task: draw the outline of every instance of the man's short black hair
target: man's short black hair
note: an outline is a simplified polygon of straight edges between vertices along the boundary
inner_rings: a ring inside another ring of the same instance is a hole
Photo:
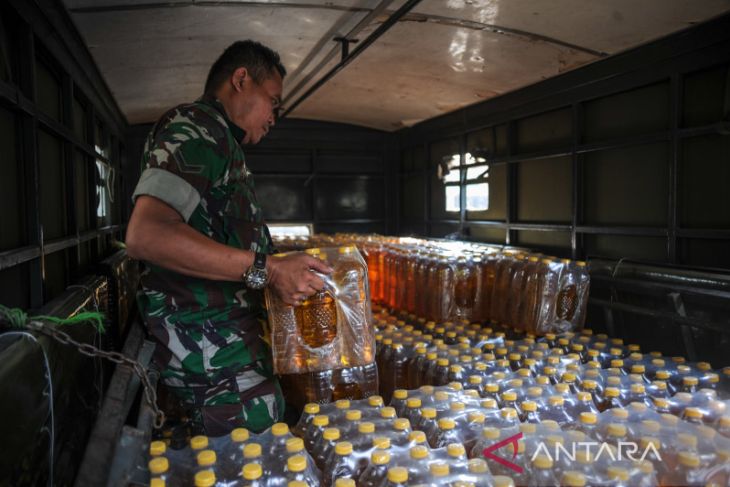
[[[205,94],[213,94],[235,70],[241,67],[245,67],[250,75],[256,83],[260,84],[274,74],[274,69],[284,78],[286,71],[277,52],[253,40],[236,41],[226,49],[211,67],[206,81]]]

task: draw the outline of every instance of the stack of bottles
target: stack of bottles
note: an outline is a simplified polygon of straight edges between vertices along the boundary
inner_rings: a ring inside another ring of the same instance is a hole
[[[364,250],[370,268],[378,268],[371,276],[374,302],[437,322],[462,319],[473,321],[503,324],[539,335],[580,329],[584,325],[589,287],[589,276],[585,262],[559,259],[507,250],[499,251],[489,248],[456,253],[443,251],[437,248],[422,247],[418,249],[400,244],[387,244],[379,247],[365,245]]]
[[[212,438],[205,436],[195,436],[191,438],[187,447],[179,450],[170,449],[166,441],[153,441],[149,448],[150,459],[148,465],[151,487],[194,487],[283,486],[291,485],[294,480],[310,486],[319,485],[321,475],[312,458],[305,448],[303,440],[292,435],[285,423],[276,423],[268,430],[256,436],[244,428],[237,428],[227,436]]]
[[[377,393],[377,373],[374,362],[375,348],[367,268],[365,262],[355,246],[307,249],[306,253],[329,264],[334,270],[330,276],[321,276],[325,282],[325,288],[309,297],[302,303],[296,306],[286,305],[278,296],[267,289],[266,296],[269,320],[271,328],[274,369],[290,392],[288,399],[292,404],[301,405],[307,402],[327,402],[341,398],[361,398]],[[287,254],[275,254],[275,258]]]
[[[363,253],[369,270],[368,278],[373,302],[388,308],[414,314],[436,322],[462,319],[508,326],[539,335],[579,330],[584,325],[589,287],[589,276],[586,263],[530,253],[526,250],[508,249],[486,244],[345,234],[333,235],[314,235],[297,243],[339,244],[346,243],[356,245]],[[279,245],[296,246],[296,240],[280,240]]]

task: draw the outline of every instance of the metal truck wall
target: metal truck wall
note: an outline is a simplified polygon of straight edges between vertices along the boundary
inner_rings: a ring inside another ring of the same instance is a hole
[[[395,165],[390,159],[394,154],[389,144],[393,137],[382,131],[343,124],[289,119],[278,122],[266,138],[257,145],[244,148],[247,164],[254,175],[256,193],[268,222],[302,223],[313,224],[315,232],[372,232],[385,233],[394,230],[389,216],[392,212],[392,182]],[[129,130],[131,155],[138,162],[144,139],[151,127],[147,125],[136,125]],[[138,178],[138,172],[130,177]]]
[[[72,346],[62,344],[42,334],[11,330],[3,322],[0,335],[0,393],[4,399],[0,404],[0,435],[3,439],[3,454],[0,458],[0,478],[5,485],[71,485],[82,457],[93,421],[100,408],[105,384],[105,368],[109,367],[98,358],[91,358],[81,354]],[[74,315],[83,309],[107,312],[108,292],[106,279],[97,277],[82,280],[79,288],[68,291],[42,309],[40,313],[66,318]],[[60,328],[76,341],[100,346],[102,338],[96,328],[88,324],[67,325]]]
[[[496,243],[527,246],[565,257],[635,258],[674,264],[730,268],[730,223],[730,167],[727,163],[730,151],[730,16],[725,15],[705,24],[485,102],[425,122],[398,132],[400,147],[397,218],[399,233],[438,236],[458,231],[466,238]],[[488,182],[488,208],[473,212],[466,207],[466,194],[472,184]],[[455,182],[443,181],[437,174],[439,164],[454,159],[463,166]],[[461,190],[455,211],[446,211],[444,196],[449,185]],[[480,166],[488,169],[483,177],[467,171],[468,154],[485,158],[468,168]]]

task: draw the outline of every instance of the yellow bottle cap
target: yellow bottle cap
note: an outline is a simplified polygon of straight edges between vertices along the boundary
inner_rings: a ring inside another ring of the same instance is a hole
[[[399,418],[394,420],[393,425],[393,429],[396,430],[401,431],[405,431],[410,430],[411,425],[409,420],[405,418]]]
[[[656,450],[659,451],[662,446],[661,442],[658,438],[652,437],[641,437],[640,441],[640,445],[641,449],[645,451],[650,445]]]
[[[359,410],[352,410],[352,409],[347,411],[345,416],[348,421],[359,421],[362,417],[362,412]]]
[[[422,402],[420,398],[409,398],[408,400],[407,398],[406,406],[409,408],[420,408],[422,404]]]
[[[581,402],[591,402],[592,400],[592,394],[589,392],[585,392],[581,391],[583,392],[578,392],[576,395],[577,399]]]
[[[532,386],[534,387],[529,387],[527,390],[527,395],[531,397],[538,397],[542,396],[543,391],[543,387]]]
[[[396,483],[406,483],[408,480],[408,470],[403,467],[395,467],[388,469],[387,477],[389,482]]]
[[[681,445],[692,448],[696,448],[698,441],[697,436],[691,434],[685,433],[677,433],[677,440]]]
[[[425,446],[421,445],[417,445],[410,449],[409,454],[412,459],[422,459],[428,457],[430,451]]]
[[[485,474],[489,471],[488,466],[485,460],[480,458],[473,458],[467,462],[468,469],[470,473],[475,474]]]
[[[584,487],[586,484],[586,480],[585,475],[579,472],[575,471],[565,471],[562,476],[562,480],[561,485],[564,485],[566,487]]]
[[[149,452],[150,456],[158,456],[164,454],[166,450],[166,445],[164,441],[153,441],[150,443]]]
[[[552,468],[553,464],[553,460],[549,456],[545,455],[537,455],[532,462],[535,467],[541,469],[548,469]]]
[[[468,383],[473,385],[477,385],[482,383],[483,378],[481,376],[475,375],[471,375],[468,379]]]
[[[499,391],[499,385],[495,383],[488,383],[485,385],[485,389],[487,392],[494,393],[495,393]]]
[[[635,384],[631,384],[630,388],[632,393],[637,394],[644,394],[645,392],[645,387],[643,384],[633,383]]]
[[[350,407],[350,401],[346,399],[341,399],[334,402],[336,408],[342,410],[351,408]]]
[[[702,419],[704,415],[702,411],[698,408],[694,407],[689,407],[684,409],[684,416],[691,419]]]
[[[368,402],[369,406],[374,407],[382,407],[384,403],[383,399],[380,395],[375,395],[373,396],[368,397]]]
[[[449,399],[449,394],[444,391],[437,391],[434,395],[434,399],[438,402],[448,401]]]
[[[257,463],[248,463],[243,466],[242,470],[242,474],[245,480],[255,480],[260,478],[263,474],[263,470],[261,465]],[[292,461],[292,459],[301,458],[299,459],[304,460],[304,456],[298,455],[289,458],[288,463]],[[305,462],[305,468],[306,466],[306,460]]]
[[[340,430],[337,428],[326,428],[323,433],[323,438],[328,441],[337,440],[340,438]]]
[[[383,407],[380,411],[380,416],[387,419],[396,417],[396,413],[394,408],[389,406],[387,407]]]
[[[449,475],[450,471],[449,470],[449,464],[441,462],[432,463],[429,467],[430,473],[436,477],[441,477]]]
[[[550,396],[548,400],[549,405],[554,406],[560,406],[564,405],[564,398],[561,396]]]
[[[294,453],[301,452],[304,448],[304,441],[300,438],[295,437],[287,439],[286,444],[286,449],[288,453]]]
[[[499,439],[501,434],[499,429],[498,428],[490,427],[486,427],[482,429],[482,436],[485,438],[490,440],[494,440]]]
[[[169,460],[165,457],[156,457],[149,461],[148,465],[151,475],[157,475],[162,474],[168,471],[169,467]]]
[[[524,434],[525,435],[532,435],[536,433],[537,427],[536,429],[536,424],[530,423],[521,423],[519,426],[520,432]]]
[[[509,407],[505,407],[500,410],[500,415],[501,413],[502,418],[510,420],[515,419],[517,416],[517,411],[513,408]]]
[[[334,487],[355,487],[356,483],[354,479],[346,478],[340,478],[335,481]]]
[[[380,450],[375,450],[371,455],[371,462],[376,465],[384,465],[390,463],[390,454],[388,451]]]
[[[694,386],[698,385],[698,378],[696,377],[688,376],[683,378],[683,384],[686,385],[690,386]]]
[[[202,450],[197,454],[196,458],[198,466],[207,467],[213,465],[216,461],[216,455],[215,451],[211,450]]]
[[[523,401],[521,405],[522,410],[525,411],[529,412],[533,412],[537,410],[537,404],[533,401]]]
[[[691,452],[683,451],[678,454],[679,463],[686,467],[695,468],[700,467],[700,459],[698,455]]]
[[[511,391],[509,391],[502,394],[502,400],[512,402],[516,401],[517,397],[516,393]]]
[[[165,487],[166,485],[165,480],[161,478],[152,478],[150,481],[150,487]]]
[[[610,466],[612,467],[607,467],[606,472],[610,479],[616,479],[620,481],[625,482],[629,480],[629,471],[625,468]]]
[[[407,399],[408,395],[408,391],[403,389],[396,389],[393,393],[393,398],[400,400],[404,400]]]
[[[307,467],[307,459],[302,455],[292,455],[286,462],[286,468],[288,468],[290,472],[303,472]]]
[[[550,380],[549,377],[542,375],[535,378],[536,382],[536,383],[542,385],[548,385],[550,384]]]
[[[470,423],[483,423],[486,419],[485,415],[481,412],[477,411],[473,411],[468,414],[467,418]]]
[[[342,456],[351,454],[353,450],[353,446],[352,443],[345,441],[341,442],[336,443],[335,448],[335,453]]]
[[[271,428],[271,432],[273,436],[283,436],[289,433],[289,428],[287,424],[282,422],[278,422],[280,423],[275,423]]]
[[[618,437],[624,437],[628,431],[624,425],[615,423],[610,423],[607,427],[607,432],[609,436]]]
[[[614,418],[615,419],[620,420],[624,420],[628,419],[629,415],[629,413],[626,409],[618,408],[613,408],[615,409],[611,409],[611,413]]]
[[[465,403],[459,401],[455,401],[450,404],[450,410],[454,412],[464,411],[466,406]]]
[[[216,479],[214,472],[210,470],[203,470],[195,474],[194,479],[195,487],[211,487],[215,485]]]
[[[244,446],[243,451],[244,458],[256,458],[262,455],[262,448],[260,444],[256,443],[249,443]]]
[[[584,424],[588,424],[591,425],[596,424],[597,420],[597,415],[593,413],[587,412],[581,412],[579,416],[580,422]]]
[[[513,479],[507,476],[502,476],[498,475],[492,477],[492,482],[495,487],[514,487],[515,485]]]
[[[425,433],[422,431],[417,431],[419,430],[415,431],[412,431],[409,433],[408,440],[413,443],[418,444],[425,443],[427,440]]]
[[[485,409],[496,409],[497,407],[497,403],[495,399],[491,398],[485,398],[487,399],[483,399],[480,403],[480,406]]]
[[[437,365],[443,367],[445,367],[449,365],[449,359],[445,358],[439,358],[437,361]]]
[[[464,446],[460,443],[452,443],[447,446],[447,454],[451,457],[458,457],[465,456],[466,454]]]
[[[560,431],[560,425],[554,420],[543,420],[541,424],[543,428],[544,428],[555,431]]]
[[[312,424],[315,426],[320,427],[327,426],[329,423],[329,417],[325,415],[316,415],[312,420]]]
[[[242,443],[248,440],[250,436],[249,431],[245,428],[235,428],[230,432],[230,437],[232,441],[238,443]]]
[[[620,396],[620,391],[618,388],[612,387],[607,387],[604,392],[604,396],[611,398],[615,398]]]
[[[207,436],[201,435],[193,436],[190,441],[190,445],[191,449],[196,450],[201,450],[207,448],[209,441]]]
[[[375,424],[372,422],[361,422],[358,426],[358,432],[361,433],[373,433],[375,430]]]
[[[318,404],[314,402],[310,402],[310,403],[304,405],[304,412],[308,414],[319,414],[319,404]]]
[[[449,418],[443,418],[438,420],[438,425],[441,430],[451,430],[455,428],[455,422],[453,419]]]

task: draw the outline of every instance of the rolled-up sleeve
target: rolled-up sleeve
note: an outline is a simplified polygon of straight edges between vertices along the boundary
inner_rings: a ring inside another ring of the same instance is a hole
[[[221,179],[225,177],[228,162],[224,150],[225,140],[221,140],[222,131],[215,126],[219,122],[200,113],[178,112],[165,125],[155,132],[153,137],[149,140],[143,156],[144,164],[143,170],[132,197],[134,202],[141,195],[152,196],[162,201],[180,213],[186,222],[190,219],[205,193]]]

